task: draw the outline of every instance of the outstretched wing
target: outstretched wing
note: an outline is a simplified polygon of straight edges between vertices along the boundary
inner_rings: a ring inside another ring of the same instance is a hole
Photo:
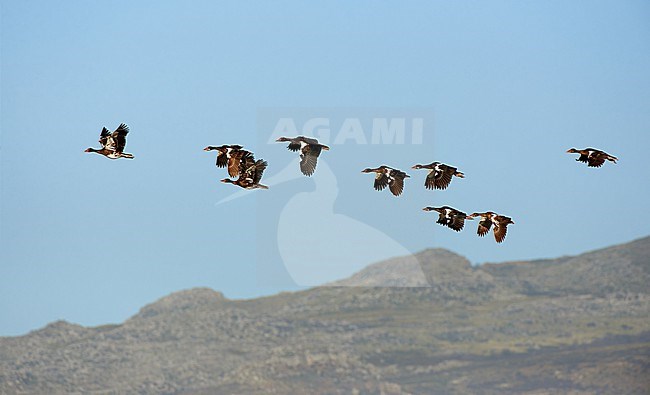
[[[256,164],[256,163],[253,152],[245,151],[246,152],[242,157],[240,161],[240,173],[246,169],[247,169]]]
[[[591,167],[601,167],[604,163],[606,159],[606,155],[599,153],[593,152],[588,158],[588,166]]]
[[[493,218],[493,222],[495,226],[493,230],[496,242],[499,243],[503,242],[506,236],[507,232],[507,228],[508,224],[512,223],[511,218],[506,216],[498,215]]]
[[[478,227],[477,234],[481,237],[485,236],[489,231],[492,225],[492,221],[488,218],[482,217],[482,218],[479,222]]]
[[[228,172],[230,177],[236,177],[249,168],[254,162],[253,156],[251,152],[244,150],[237,151],[231,152],[230,158],[228,160]]]
[[[428,189],[438,189],[442,190],[447,188],[450,183],[452,179],[453,171],[450,173],[444,168],[441,170],[432,169],[427,175],[425,182],[425,187]]]
[[[506,236],[507,232],[507,224],[500,224],[494,226],[494,234],[496,242],[499,243],[503,242]]]
[[[320,145],[306,145],[301,152],[301,158],[300,167],[303,174],[307,176],[311,176],[315,171],[317,163],[317,159],[320,154],[322,149]]]
[[[445,171],[442,172],[441,171],[439,177],[436,178],[434,182],[435,188],[436,189],[444,190],[448,187],[452,179],[452,175]]]
[[[425,179],[425,184],[424,184],[426,189],[435,189],[435,183],[436,185],[435,179],[435,175],[436,171],[432,169],[428,173]]]
[[[434,185],[435,189],[443,190],[447,188],[452,181],[452,177],[456,170],[455,168],[444,165],[440,165],[440,170],[435,172]]]
[[[256,185],[260,183],[263,173],[269,164],[264,160],[261,159],[256,162],[254,166],[253,183]]]
[[[122,153],[126,145],[126,137],[129,132],[129,129],[127,125],[122,123],[112,134],[111,137],[115,145],[115,152]]]
[[[103,148],[107,148],[107,144],[109,143],[110,137],[110,131],[105,127],[103,127],[102,132],[101,130],[99,142],[102,146]]]
[[[317,163],[317,158],[318,157],[306,154],[301,154],[300,168],[302,173],[307,176],[312,176],[315,170]]]
[[[301,147],[301,143],[300,142],[295,140],[291,140],[287,148],[291,151],[295,152],[299,151]]]
[[[589,155],[585,153],[581,153],[578,159],[576,160],[584,163],[588,163],[589,161]]]
[[[392,176],[389,180],[389,184],[391,193],[396,196],[400,196],[402,194],[404,187],[404,180],[405,174],[403,173],[397,173]]]
[[[223,151],[219,149],[220,150],[217,150],[216,167],[223,168],[227,166],[229,161],[227,154],[227,151]]]
[[[385,189],[388,185],[389,180],[388,176],[384,173],[376,173],[374,184],[374,188],[378,191]]]
[[[444,226],[447,226],[448,222],[448,220],[445,213],[443,212],[444,213],[439,213],[439,217],[437,221],[435,222],[437,223]]]
[[[233,153],[227,160],[228,173],[230,177],[237,177],[240,173],[241,169],[240,164],[241,166],[241,160],[243,153],[240,151],[236,151],[238,152]]]
[[[464,227],[465,220],[466,216],[464,213],[458,212],[455,212],[451,213],[451,219],[448,226],[452,229],[458,232],[462,230]]]

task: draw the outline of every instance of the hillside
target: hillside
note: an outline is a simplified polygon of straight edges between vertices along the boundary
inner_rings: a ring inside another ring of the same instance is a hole
[[[442,249],[426,250],[412,257],[396,258],[369,266],[352,277],[323,287],[250,300],[229,300],[217,291],[201,288],[174,293],[142,308],[139,313],[120,325],[87,328],[60,321],[20,337],[0,338],[0,394],[126,393],[159,394],[353,393],[418,394],[650,394],[650,237],[633,242],[575,256],[550,260],[494,264],[472,267],[464,257]]]

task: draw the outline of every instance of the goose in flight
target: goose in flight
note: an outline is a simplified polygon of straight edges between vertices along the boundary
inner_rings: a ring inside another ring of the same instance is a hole
[[[467,218],[467,214],[463,212],[448,206],[443,206],[441,207],[425,207],[421,210],[426,211],[435,211],[439,213],[439,217],[436,222],[441,225],[446,226],[452,229],[457,232],[461,231],[463,229],[465,220]]]
[[[492,226],[496,243],[502,243],[505,239],[507,232],[507,226],[514,223],[510,217],[499,215],[493,212],[489,211],[482,213],[473,213],[466,217],[469,219],[480,217],[477,234],[482,237],[488,233]]]
[[[461,178],[464,178],[464,174],[454,167],[438,162],[434,162],[427,165],[416,164],[411,168],[416,170],[423,169],[428,169],[429,171],[426,177],[424,185],[428,189],[436,189],[443,190],[447,188],[451,182],[453,176]]]
[[[388,186],[391,192],[395,196],[399,196],[402,194],[404,187],[404,179],[410,177],[409,175],[397,169],[396,169],[383,165],[377,168],[367,168],[361,171],[364,173],[369,173],[373,172],[376,173],[374,184],[374,189],[380,191],[384,189]]]
[[[328,146],[321,144],[315,139],[302,136],[298,136],[293,138],[281,137],[276,140],[278,142],[289,142],[288,149],[293,152],[300,151],[300,168],[302,173],[307,176],[310,176],[314,174],[316,167],[318,158],[322,150],[329,150]]]
[[[618,158],[608,154],[606,152],[592,148],[587,148],[580,150],[573,148],[568,150],[567,149],[567,153],[577,153],[581,155],[575,160],[577,161],[587,163],[588,167],[594,167],[599,168],[604,164],[606,160],[614,163],[616,165]]]
[[[92,152],[97,153],[111,159],[125,158],[130,159],[135,158],[132,154],[123,152],[126,145],[126,137],[129,132],[129,127],[122,122],[116,130],[111,133],[105,126],[100,133],[99,143],[103,146],[101,149],[88,148],[83,152]]]

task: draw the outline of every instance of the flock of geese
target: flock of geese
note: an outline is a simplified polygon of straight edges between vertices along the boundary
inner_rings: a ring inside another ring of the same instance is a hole
[[[268,189],[268,186],[261,184],[262,176],[269,163],[262,159],[256,160],[254,154],[239,145],[206,146],[203,151],[217,151],[216,166],[220,168],[227,168],[229,178],[221,179],[222,183],[230,183],[245,189]],[[458,232],[464,228],[465,221],[479,218],[477,235],[483,237],[492,229],[496,242],[501,243],[505,240],[508,225],[514,224],[512,218],[491,211],[468,214],[448,206],[440,207],[424,207],[423,211],[436,211],[439,215],[437,223]],[[314,175],[317,164],[317,160],[323,150],[328,151],[329,147],[320,143],[315,139],[303,136],[292,137],[280,137],[276,141],[289,143],[287,148],[291,151],[300,153],[300,170],[306,176]],[[103,147],[99,149],[87,148],[84,152],[93,152],[111,159],[125,158],[134,159],[132,154],[123,152],[126,146],[126,137],[129,132],[128,126],[122,123],[112,133],[104,127],[101,132],[99,142]],[[453,177],[464,178],[464,174],[455,167],[438,162],[424,165],[418,163],[411,168],[417,170],[424,169],[428,170],[424,185],[427,189],[444,190],[451,184]],[[376,168],[365,168],[361,173],[375,173],[374,189],[381,191],[388,187],[393,196],[400,196],[404,189],[404,180],[411,177],[401,170],[382,165]],[[566,152],[580,154],[576,161],[585,163],[590,167],[600,168],[607,160],[617,164],[618,158],[593,148],[578,149],[572,148]]]

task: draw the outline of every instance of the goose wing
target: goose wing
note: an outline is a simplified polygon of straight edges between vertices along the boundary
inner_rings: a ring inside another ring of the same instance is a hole
[[[247,170],[250,165],[254,163],[251,152],[243,150],[238,150],[230,153],[230,157],[227,159],[228,173],[230,177],[236,177],[241,174],[245,170]]]
[[[129,132],[129,128],[126,124],[122,123],[118,127],[111,135],[111,139],[113,140],[115,148],[115,152],[122,153],[126,145],[126,137]]]
[[[322,147],[318,145],[307,144],[302,148],[300,158],[301,156],[300,166],[301,172],[307,176],[311,176],[315,171],[317,164],[317,159],[321,153]]]
[[[466,214],[459,211],[454,211],[450,213],[450,217],[448,226],[452,229],[458,232],[462,230],[464,227],[466,216]]]
[[[604,163],[606,159],[607,155],[606,153],[600,152],[596,151],[598,152],[593,152],[589,155],[587,160],[589,168],[590,167],[601,167]]]
[[[294,152],[295,152],[299,151],[301,147],[301,142],[296,139],[291,139],[291,140],[287,148],[291,151]]]
[[[495,239],[497,243],[502,243],[506,237],[508,224],[511,223],[511,218],[499,215],[499,216],[494,217],[493,222],[495,226],[493,231],[494,233]]]
[[[442,190],[447,188],[451,181],[454,170],[450,172],[447,168],[442,165],[440,170],[436,169],[433,169],[429,172],[425,181],[425,187],[428,189],[438,189]]]
[[[442,164],[444,165],[440,165],[440,170],[436,171],[434,179],[434,185],[435,189],[443,190],[447,188],[452,181],[452,177],[456,170],[455,168],[449,166]]]
[[[406,177],[406,173],[400,172],[392,171],[390,175],[389,182],[389,187],[392,194],[399,197],[402,193],[404,188],[404,178]]]
[[[433,169],[428,172],[428,173],[425,180],[425,188],[428,189],[435,189],[436,187],[436,181],[435,179],[436,175],[436,171],[437,170]]]
[[[242,156],[243,156],[243,152],[239,151],[231,153],[229,157],[227,157],[227,170],[230,177],[237,177],[241,172],[241,168],[240,168]]]
[[[481,237],[485,236],[489,231],[492,225],[492,220],[489,218],[485,217],[481,217],[481,219],[478,224],[478,227],[477,234]]]
[[[229,165],[229,159],[227,153],[227,149],[223,150],[222,149],[218,149],[217,151],[216,166],[220,168],[223,168]]]
[[[578,159],[575,160],[585,163],[588,163],[589,161],[589,156],[588,152],[580,152],[580,155]]]
[[[437,221],[435,222],[437,223],[444,226],[447,226],[449,221],[448,222],[448,218],[445,212],[439,212],[439,217]]]
[[[253,153],[251,152],[246,151],[246,152],[242,157],[240,161],[240,173],[244,171],[252,166],[256,164],[256,162]]]
[[[507,232],[507,224],[499,224],[495,226],[493,231],[495,239],[497,243],[502,243],[504,240],[506,236]]]
[[[388,186],[389,180],[388,176],[385,173],[381,172],[377,172],[375,177],[374,184],[374,188],[375,190],[380,191],[384,189]]]
[[[104,126],[102,130],[100,133],[99,143],[101,144],[104,149],[108,148],[107,145],[109,144],[109,140],[111,143],[112,141],[110,138],[110,131],[105,127]],[[109,149],[113,150],[113,147]]]
[[[253,184],[258,185],[261,180],[263,173],[269,164],[264,160],[261,159],[254,163],[252,178]]]

